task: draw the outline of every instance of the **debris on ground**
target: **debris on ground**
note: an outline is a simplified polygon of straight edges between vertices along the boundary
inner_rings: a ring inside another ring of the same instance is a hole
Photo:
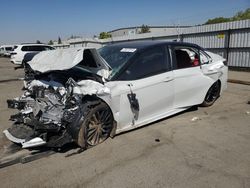
[[[249,115],[250,115],[250,111],[246,111],[246,114]]]
[[[190,120],[194,122],[195,121],[201,120],[202,119],[198,117],[194,117]]]
[[[160,139],[155,139],[155,142],[160,142]]]

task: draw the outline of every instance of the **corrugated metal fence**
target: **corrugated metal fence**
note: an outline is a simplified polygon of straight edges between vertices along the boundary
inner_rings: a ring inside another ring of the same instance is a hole
[[[116,37],[109,39],[101,40],[85,39],[73,41],[69,42],[71,47],[97,47],[97,48],[110,43],[122,42],[126,41],[137,40],[181,40],[179,41],[194,43],[208,49],[213,52],[220,54],[228,60],[228,65],[232,67],[246,67],[250,68],[250,19],[244,20],[224,23],[207,25],[197,26],[185,28],[177,28],[175,32],[153,33],[149,33]]]
[[[231,22],[220,24],[215,24],[211,25],[212,29],[208,29],[210,25],[205,26],[201,26],[200,32],[194,33],[187,32],[183,34],[183,41],[188,42],[195,43],[216,53],[220,54],[228,60],[228,65],[234,67],[250,67],[250,20],[243,20],[241,21]],[[199,28],[196,29],[199,30]]]

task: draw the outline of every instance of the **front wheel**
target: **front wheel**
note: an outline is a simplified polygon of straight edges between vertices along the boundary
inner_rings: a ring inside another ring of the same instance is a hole
[[[220,94],[220,91],[221,85],[219,81],[218,81],[214,83],[209,89],[202,104],[201,105],[201,106],[206,107],[213,105],[215,101],[216,101]]]
[[[113,117],[112,113],[110,109],[105,103],[101,102],[100,104],[90,109],[83,122],[81,126],[81,128],[79,132],[78,145],[81,146],[85,145],[85,147],[92,146],[94,146],[101,143],[109,137],[111,132],[113,128]]]

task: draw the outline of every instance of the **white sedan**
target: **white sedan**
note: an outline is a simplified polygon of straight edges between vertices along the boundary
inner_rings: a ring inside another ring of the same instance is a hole
[[[13,100],[8,100],[9,108],[16,108],[20,110],[19,114],[13,115],[9,118],[15,122],[12,127],[4,131],[8,139],[14,142],[19,143],[25,148],[43,145],[50,147],[61,147],[67,143],[74,142],[83,148],[96,145],[118,133],[130,130],[183,111],[195,105],[209,106],[213,104],[227,86],[227,67],[224,59],[220,56],[205,50],[197,45],[188,43],[159,41],[133,41],[108,45],[98,50],[94,49],[74,49],[54,50],[46,52],[42,52],[35,56],[26,69],[25,86],[26,90],[22,96]]]

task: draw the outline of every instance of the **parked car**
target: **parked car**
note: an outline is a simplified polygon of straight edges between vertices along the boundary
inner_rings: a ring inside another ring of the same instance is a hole
[[[154,41],[137,41],[135,42],[127,42],[108,45],[98,50],[94,49],[68,49],[43,52],[37,55],[28,63],[30,67],[26,67],[25,86],[26,90],[22,96],[13,100],[8,100],[8,107],[20,109],[19,114],[13,115],[9,118],[15,122],[13,126],[4,131],[7,138],[16,143],[20,143],[25,148],[43,145],[50,147],[62,147],[65,143],[76,142],[80,147],[85,148],[99,144],[109,137],[114,137],[116,134],[136,128],[169,116],[185,110],[195,105],[211,106],[226,88],[227,84],[227,68],[225,59],[194,44],[176,42]]]
[[[0,56],[6,57],[10,57],[10,54],[13,49],[14,46],[12,45],[2,45],[0,48]]]
[[[11,62],[18,65],[21,65],[29,61],[37,54],[42,51],[52,50],[56,49],[53,47],[48,45],[40,44],[20,44],[22,45],[18,45],[14,46],[14,49],[12,53],[11,51]]]

